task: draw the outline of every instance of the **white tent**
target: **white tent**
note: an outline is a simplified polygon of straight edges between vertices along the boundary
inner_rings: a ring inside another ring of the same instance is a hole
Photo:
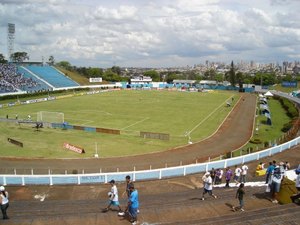
[[[263,95],[267,97],[272,97],[273,95],[269,90],[268,92]]]

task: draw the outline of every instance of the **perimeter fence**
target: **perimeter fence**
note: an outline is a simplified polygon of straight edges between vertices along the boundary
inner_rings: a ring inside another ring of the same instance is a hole
[[[299,137],[277,146],[272,147],[268,149],[242,156],[232,158],[216,161],[201,163],[197,163],[188,165],[173,167],[149,170],[131,171],[122,172],[102,173],[79,174],[63,175],[59,174],[37,175],[19,175],[15,174],[11,175],[10,174],[0,175],[0,184],[5,185],[65,185],[69,184],[72,185],[106,183],[112,179],[116,181],[124,181],[125,175],[130,175],[134,181],[149,180],[161,179],[188,175],[208,171],[214,168],[225,168],[265,158],[289,149],[294,146],[298,145],[300,141],[300,137]]]

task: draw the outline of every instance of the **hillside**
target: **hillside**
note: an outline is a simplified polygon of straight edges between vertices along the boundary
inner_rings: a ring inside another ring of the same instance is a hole
[[[72,71],[70,71],[61,67],[56,66],[56,68],[62,72],[73,80],[80,84],[81,85],[90,85],[89,80],[89,79],[76,72]]]

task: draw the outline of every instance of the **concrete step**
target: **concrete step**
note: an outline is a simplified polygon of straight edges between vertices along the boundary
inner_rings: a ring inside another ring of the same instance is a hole
[[[299,206],[292,204],[285,205],[277,205],[273,207],[255,210],[246,211],[242,212],[233,212],[232,214],[215,217],[213,217],[202,219],[190,219],[174,222],[169,222],[159,223],[162,225],[176,225],[185,224],[194,225],[198,224],[205,225],[219,225],[230,224],[234,225],[255,224],[298,224],[300,217],[299,210]]]
[[[149,224],[212,224],[239,224],[242,216],[244,222],[258,221],[265,220],[266,217],[276,218],[276,216],[284,218],[287,216],[292,223],[296,218],[300,219],[298,215],[294,215],[300,208],[292,204],[283,206],[273,204],[267,199],[264,193],[264,187],[247,187],[245,199],[245,212],[232,212],[231,207],[238,204],[235,195],[237,188],[215,188],[214,193],[220,197],[216,199],[207,196],[205,201],[200,200],[202,193],[202,189],[189,190],[178,192],[171,192],[160,194],[156,194],[140,195],[140,210],[139,219],[140,223]],[[122,218],[117,216],[117,211],[110,211],[106,213],[100,212],[108,203],[107,199],[96,199],[74,200],[70,199],[55,200],[47,199],[43,201],[31,200],[24,200],[12,201],[8,213],[11,218],[8,224],[70,224],[74,225],[81,224],[103,224],[107,225],[114,224],[128,224],[128,222]],[[126,201],[125,199],[119,199],[124,208]]]

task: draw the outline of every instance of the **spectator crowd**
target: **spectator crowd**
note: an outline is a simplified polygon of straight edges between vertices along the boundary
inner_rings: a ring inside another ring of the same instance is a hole
[[[13,64],[0,64],[0,93],[15,92],[19,90],[25,90],[25,88],[32,88],[38,86],[39,84],[38,82],[31,78],[26,78],[23,73],[19,73],[17,69],[17,66]]]

